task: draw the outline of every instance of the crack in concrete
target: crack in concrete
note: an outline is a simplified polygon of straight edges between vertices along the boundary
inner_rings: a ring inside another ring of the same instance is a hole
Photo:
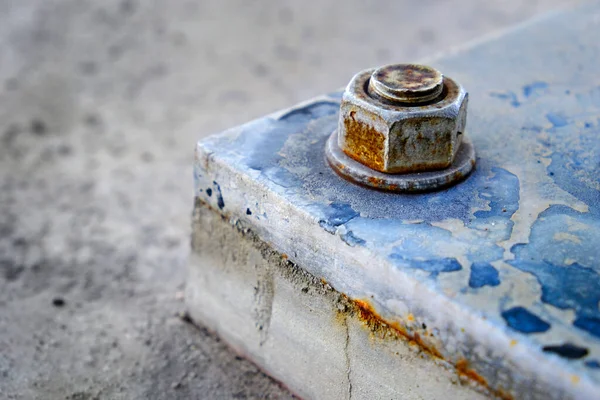
[[[274,285],[273,272],[271,266],[267,263],[264,268],[259,264],[263,260],[255,260],[255,267],[257,271],[257,282],[255,287],[254,300],[254,314],[255,324],[259,332],[261,346],[267,341],[271,319],[274,294]]]
[[[350,339],[348,322],[347,317],[343,319],[346,330],[346,336],[344,350],[346,365],[347,370],[348,392],[348,399],[351,400],[352,396],[352,391],[351,370],[349,350],[349,345]]]

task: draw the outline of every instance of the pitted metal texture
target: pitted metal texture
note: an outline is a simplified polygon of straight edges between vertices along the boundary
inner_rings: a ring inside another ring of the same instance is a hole
[[[378,68],[372,74],[369,81],[369,94],[376,96],[380,96],[390,101],[396,102],[415,103],[425,103],[438,97],[442,94],[443,88],[443,76],[440,72],[433,68],[426,66],[411,64],[395,64]]]

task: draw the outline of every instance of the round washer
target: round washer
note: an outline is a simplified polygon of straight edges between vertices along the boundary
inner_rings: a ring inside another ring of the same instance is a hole
[[[401,174],[388,174],[373,170],[356,161],[347,155],[339,148],[337,138],[337,130],[330,135],[326,145],[326,158],[331,167],[342,177],[354,183],[386,191],[399,192],[423,192],[437,190],[448,187],[466,178],[475,166],[475,152],[473,144],[464,135],[460,147],[451,165],[447,168],[441,170]]]

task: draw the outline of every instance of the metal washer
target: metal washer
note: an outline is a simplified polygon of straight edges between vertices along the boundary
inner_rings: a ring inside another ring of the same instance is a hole
[[[476,162],[474,146],[467,137],[463,136],[462,142],[453,162],[449,167],[442,170],[401,174],[388,174],[373,170],[358,162],[347,155],[338,147],[337,130],[330,135],[326,145],[326,157],[329,164],[341,177],[358,184],[382,190],[396,192],[424,192],[442,189],[453,185],[466,178],[474,168]]]

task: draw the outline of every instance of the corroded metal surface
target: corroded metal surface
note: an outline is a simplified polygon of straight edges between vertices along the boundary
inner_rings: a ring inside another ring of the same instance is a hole
[[[475,166],[475,152],[472,143],[465,138],[452,164],[448,167],[440,170],[401,174],[386,174],[371,169],[347,156],[337,145],[337,131],[334,131],[327,142],[325,152],[327,160],[333,169],[342,177],[358,184],[383,190],[395,192],[423,192],[445,188],[466,178]]]
[[[305,269],[355,301],[368,302],[370,308],[386,324],[398,326],[414,338],[417,332],[425,347],[434,348],[443,359],[483,381],[498,393],[534,398],[596,398],[600,390],[600,181],[598,166],[600,155],[600,88],[597,82],[599,10],[591,8],[544,20],[469,51],[439,61],[437,65],[472,89],[471,138],[478,150],[478,167],[463,183],[443,191],[415,195],[393,194],[366,189],[343,180],[325,163],[325,143],[337,125],[341,93],[335,93],[278,114],[258,120],[198,143],[195,173],[197,197],[211,204],[218,212],[248,224],[265,241]]]
[[[379,81],[388,83],[375,86],[387,87],[377,92],[369,87],[372,83],[372,76],[386,72],[398,78],[397,74],[387,71],[392,67],[385,67],[381,70],[369,69],[356,74],[348,85],[342,96],[338,128],[338,145],[348,156],[374,170],[386,173],[408,173],[440,169],[450,166],[460,146],[466,123],[468,95],[456,80],[443,76],[443,86],[441,94],[436,98],[418,103],[390,101],[389,96],[407,96],[417,100],[422,95],[427,99],[432,93],[436,93],[439,82],[434,73],[430,76],[420,76],[412,82],[405,82],[407,86],[398,85],[394,88],[391,79],[380,76]],[[385,92],[388,98],[378,95]],[[423,89],[425,93],[419,93],[419,88]]]
[[[419,103],[424,103],[436,99],[442,94],[443,88],[443,75],[438,71],[433,68],[427,66],[412,64],[395,64],[381,67],[377,69],[373,72],[369,81],[369,92],[380,96],[392,102]]]

